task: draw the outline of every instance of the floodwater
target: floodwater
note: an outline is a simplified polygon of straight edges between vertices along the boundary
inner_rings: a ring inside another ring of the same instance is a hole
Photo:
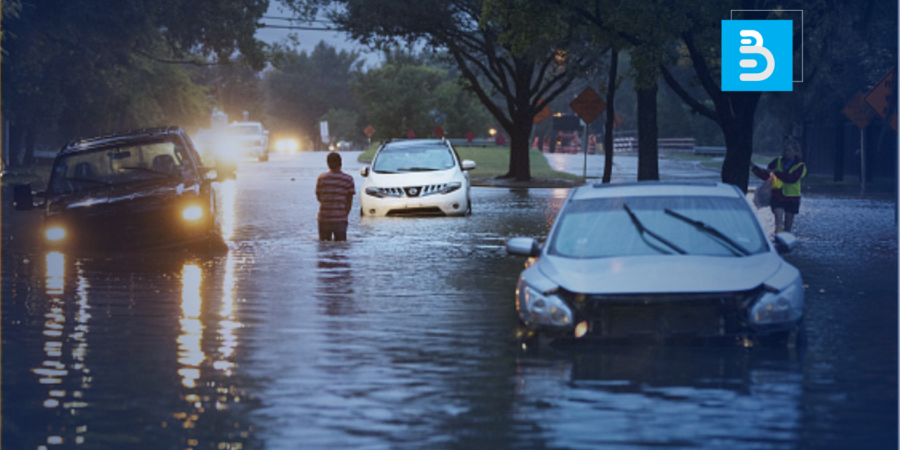
[[[897,237],[893,199],[806,196],[795,226],[801,242],[787,260],[801,269],[805,280],[807,345],[801,349],[611,346],[580,350],[521,350],[515,339],[516,317],[512,293],[525,259],[505,255],[504,242],[514,236],[545,236],[569,190],[473,188],[474,215],[467,218],[364,218],[352,213],[348,243],[321,243],[316,240],[314,182],[325,166],[324,153],[274,157],[267,164],[248,162],[240,167],[239,179],[217,187],[226,252],[210,255],[181,251],[153,251],[125,254],[69,254],[41,252],[27,236],[32,217],[3,210],[2,311],[2,448],[6,449],[313,449],[336,448],[369,449],[559,449],[880,449],[897,447]],[[355,153],[344,153],[345,169],[361,185]]]

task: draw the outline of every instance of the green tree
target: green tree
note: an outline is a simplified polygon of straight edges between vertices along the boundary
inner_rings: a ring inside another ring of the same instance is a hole
[[[344,140],[355,142],[364,142],[365,136],[362,130],[364,126],[360,126],[360,115],[356,110],[340,109],[331,109],[321,117],[321,121],[328,122],[332,142]]]
[[[556,47],[544,41],[532,43],[526,51],[512,52],[512,44],[501,38],[511,31],[500,22],[483,20],[480,0],[294,0],[292,4],[312,9],[333,7],[328,14],[342,30],[349,32],[354,39],[377,48],[391,47],[401,42],[422,43],[436,51],[445,51],[471,90],[509,135],[511,148],[509,172],[504,176],[522,180],[530,180],[529,141],[535,115],[549,102],[567,87],[581,70],[581,57],[562,58]]]
[[[264,92],[267,113],[270,119],[271,128],[275,131],[297,133],[319,144],[319,121],[330,109],[359,110],[359,105],[349,88],[351,77],[361,69],[363,63],[358,52],[339,51],[321,41],[310,54],[303,52],[291,55],[292,62],[277,70],[272,70],[265,73]]]
[[[74,137],[116,130],[121,127],[138,127],[173,123],[177,120],[192,120],[206,96],[185,71],[184,64],[208,64],[212,61],[233,61],[261,68],[270,54],[268,47],[252,37],[268,4],[268,0],[114,0],[21,0],[3,3],[2,66],[3,118],[11,124],[12,150],[25,149],[13,159],[28,162],[36,145],[53,148]],[[179,94],[187,97],[174,99]]]

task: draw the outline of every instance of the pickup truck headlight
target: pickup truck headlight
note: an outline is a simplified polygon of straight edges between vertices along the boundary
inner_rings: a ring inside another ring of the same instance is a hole
[[[203,216],[203,209],[198,206],[191,206],[184,209],[182,213],[184,219],[190,221],[195,221],[199,219]]]
[[[66,234],[66,230],[60,226],[49,226],[45,231],[45,236],[47,240],[52,241],[59,241],[65,238]]]
[[[524,283],[521,283],[521,287],[517,291],[517,307],[520,317],[526,324],[548,326],[564,328],[571,328],[573,323],[572,311],[561,298],[551,293],[541,293]]]

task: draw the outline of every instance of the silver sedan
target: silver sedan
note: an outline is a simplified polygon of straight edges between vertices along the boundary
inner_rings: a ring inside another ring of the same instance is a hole
[[[516,306],[526,336],[530,340],[541,334],[557,341],[586,341],[632,339],[648,339],[654,341],[730,341],[745,345],[769,341],[794,345],[801,329],[804,302],[803,283],[799,271],[782,259],[779,252],[791,251],[797,240],[791,233],[780,233],[770,242],[743,193],[734,186],[718,183],[643,182],[617,185],[587,185],[571,192],[543,246],[531,238],[512,238],[507,245],[507,253],[531,257],[517,283]]]

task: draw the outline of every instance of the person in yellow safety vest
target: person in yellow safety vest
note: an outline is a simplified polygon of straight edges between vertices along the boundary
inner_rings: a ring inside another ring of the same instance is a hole
[[[783,144],[783,155],[771,161],[766,170],[754,165],[751,169],[755,175],[764,180],[773,177],[771,204],[771,208],[775,217],[776,233],[783,231],[791,232],[794,216],[799,213],[799,209],[801,197],[801,179],[807,174],[807,168],[801,158],[801,152],[799,143],[792,139],[786,138]]]

